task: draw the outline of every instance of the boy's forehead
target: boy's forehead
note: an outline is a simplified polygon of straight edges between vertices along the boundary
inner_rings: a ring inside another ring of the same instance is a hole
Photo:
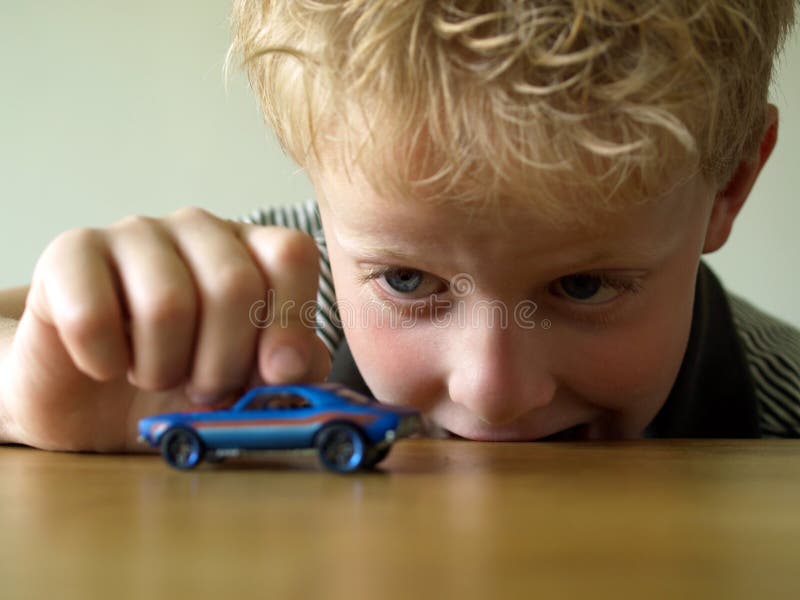
[[[507,259],[525,259],[533,253],[558,254],[559,261],[589,263],[608,261],[623,257],[653,260],[680,242],[682,231],[699,226],[708,209],[709,188],[701,181],[690,181],[661,198],[612,213],[600,211],[590,219],[580,218],[571,223],[553,223],[537,209],[535,201],[511,199],[488,206],[467,209],[454,203],[388,199],[375,192],[359,176],[343,177],[329,174],[316,180],[321,207],[329,227],[342,247],[360,256],[393,257],[398,261],[450,252],[457,253],[463,247],[481,248]]]
[[[644,197],[625,206],[609,207],[591,196],[591,192],[572,188],[567,180],[549,191],[546,198],[557,197],[559,205],[555,210],[541,201],[541,188],[533,188],[523,197],[506,196],[490,202],[465,204],[440,198],[400,197],[388,196],[374,189],[358,169],[321,170],[312,176],[321,206],[349,230],[366,232],[397,231],[410,226],[415,230],[428,224],[433,228],[457,226],[470,231],[496,234],[503,231],[524,228],[532,230],[547,230],[555,233],[600,236],[619,228],[653,225],[670,222],[676,225],[697,217],[715,196],[711,184],[699,174],[677,182],[675,186],[653,198]]]

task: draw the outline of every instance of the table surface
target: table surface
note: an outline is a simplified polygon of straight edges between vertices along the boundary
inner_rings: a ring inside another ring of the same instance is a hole
[[[651,440],[611,443],[490,443],[419,439],[399,442],[378,471],[342,476],[320,470],[313,456],[276,456],[200,467],[191,473],[171,470],[157,456],[50,453],[18,447],[0,447],[0,594],[4,597],[142,597],[156,592],[181,597],[198,596],[288,598],[533,598],[588,597],[753,598],[800,597],[800,442],[787,440]]]

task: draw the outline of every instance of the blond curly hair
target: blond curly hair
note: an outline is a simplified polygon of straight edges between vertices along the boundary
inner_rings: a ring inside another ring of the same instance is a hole
[[[680,178],[701,172],[717,186],[727,181],[738,163],[756,152],[763,128],[773,63],[794,21],[794,0],[236,0],[232,15],[233,40],[227,62],[239,57],[264,113],[286,152],[301,166],[319,169],[335,156],[348,168],[356,165],[378,192],[402,197],[421,196],[459,202],[492,202],[509,197],[534,199],[555,216],[576,209],[571,200],[604,208],[623,207],[664,192]]]

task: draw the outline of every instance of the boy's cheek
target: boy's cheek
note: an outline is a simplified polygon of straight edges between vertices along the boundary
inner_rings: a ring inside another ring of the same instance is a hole
[[[360,372],[375,397],[386,403],[411,406],[421,409],[426,409],[437,393],[442,393],[437,384],[438,366],[434,356],[430,356],[433,345],[417,331],[375,327],[376,328],[355,328],[347,331],[347,340]]]
[[[570,343],[571,352],[565,352],[564,356],[570,356],[568,369],[572,375],[563,374],[562,380],[569,385],[571,392],[596,406],[630,415],[644,427],[663,405],[674,383],[683,360],[691,326],[691,319],[694,293],[692,288],[684,297],[674,297],[649,307],[624,327],[608,332],[594,343]]]

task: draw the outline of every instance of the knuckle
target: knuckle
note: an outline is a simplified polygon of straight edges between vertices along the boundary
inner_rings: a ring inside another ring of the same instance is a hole
[[[251,303],[264,297],[265,285],[259,272],[253,264],[242,261],[228,264],[214,274],[213,288],[210,292],[212,298],[221,304],[232,304],[237,306]]]
[[[139,306],[133,308],[135,316],[143,323],[150,326],[158,326],[193,317],[195,309],[195,304],[192,292],[178,285],[165,285],[156,290],[151,291],[145,299],[141,301]]]
[[[56,236],[52,242],[48,246],[47,251],[54,254],[61,254],[64,252],[70,252],[84,250],[94,247],[98,243],[99,237],[99,233],[95,228],[76,228],[65,231]]]
[[[139,230],[152,227],[157,219],[141,215],[130,215],[132,216],[126,216],[115,223],[108,229],[115,230]]]
[[[48,278],[50,272],[60,269],[64,261],[84,256],[97,251],[100,241],[99,231],[91,228],[77,228],[65,231],[57,235],[45,248],[37,260],[34,271],[34,280]]]
[[[287,229],[281,233],[279,239],[270,246],[270,254],[273,262],[283,267],[298,268],[316,268],[319,260],[319,251],[313,238],[303,232]]]
[[[168,219],[179,222],[194,222],[200,220],[216,220],[216,217],[206,210],[194,205],[189,205],[178,209],[168,215]]]
[[[118,323],[117,315],[109,308],[84,305],[75,306],[62,308],[57,318],[58,326],[64,335],[73,340],[77,344],[83,346],[91,345],[91,342],[106,335],[113,330]]]

